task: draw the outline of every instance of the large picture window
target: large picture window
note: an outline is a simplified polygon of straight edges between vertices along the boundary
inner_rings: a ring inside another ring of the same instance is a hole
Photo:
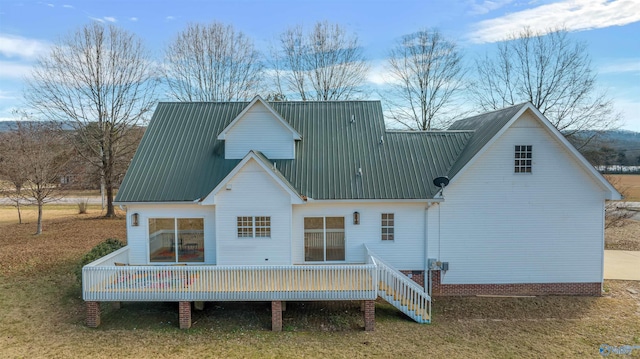
[[[304,220],[304,227],[305,261],[345,261],[345,222],[344,217],[306,217]]]
[[[149,218],[149,248],[150,262],[182,263],[195,262],[204,262],[204,219],[200,218]]]
[[[259,238],[267,238],[271,237],[271,216],[258,216],[254,217],[248,216],[237,216],[237,238],[250,238],[254,237]]]

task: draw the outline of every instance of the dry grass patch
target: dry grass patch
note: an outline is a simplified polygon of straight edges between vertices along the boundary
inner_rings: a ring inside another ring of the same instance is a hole
[[[623,193],[625,201],[640,202],[640,175],[633,175],[629,174],[615,175],[606,175],[607,179],[614,185],[619,192]]]
[[[116,219],[106,219],[92,214],[78,215],[72,204],[68,206],[51,206],[45,212],[48,216],[43,225],[43,233],[37,236],[33,234],[35,230],[35,223],[15,224],[0,224],[0,274],[12,275],[19,274],[35,274],[50,270],[55,270],[61,262],[76,260],[98,243],[106,238],[112,237],[126,239],[126,227],[124,217]],[[6,220],[3,213],[0,209],[0,220]]]
[[[73,267],[80,257],[94,245],[108,237],[125,238],[124,219],[108,220],[74,214],[45,222],[45,234],[33,237],[26,225],[4,225],[0,227],[0,358],[56,358],[80,357],[103,358],[170,358],[174,357],[241,358],[341,358],[506,357],[529,358],[552,357],[598,357],[599,344],[622,345],[640,345],[640,295],[626,291],[629,287],[640,293],[640,282],[606,281],[607,293],[601,297],[477,298],[437,298],[434,302],[434,322],[430,325],[416,324],[385,302],[376,305],[376,332],[364,332],[362,315],[357,306],[320,303],[289,303],[283,315],[285,333],[270,332],[269,303],[207,303],[203,312],[193,311],[193,329],[185,331],[177,328],[178,314],[176,303],[125,303],[119,311],[104,302],[101,328],[89,329],[84,324],[84,303],[73,274]],[[640,351],[635,351],[633,357],[640,357]]]
[[[640,221],[627,219],[622,222],[621,225],[608,228],[605,231],[605,249],[610,250],[619,250],[640,251]]]
[[[46,220],[66,218],[73,218],[73,216],[78,214],[78,205],[75,203],[71,204],[46,204],[43,208],[43,218]],[[14,224],[18,224],[18,214],[16,208],[8,205],[0,205],[0,226]],[[21,207],[22,218],[23,224],[27,225],[32,224],[33,230],[35,233],[35,224],[37,220],[37,206],[30,205]],[[95,217],[105,214],[100,205],[93,205],[89,204],[87,208],[87,213],[82,216],[87,217]],[[124,212],[119,210],[115,210],[120,216],[124,215]],[[43,226],[43,230],[47,230]]]

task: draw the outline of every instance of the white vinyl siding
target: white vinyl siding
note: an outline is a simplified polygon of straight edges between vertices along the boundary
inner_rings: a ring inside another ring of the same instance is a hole
[[[449,269],[442,277],[443,284],[594,282],[602,281],[603,249],[603,207],[605,194],[594,178],[578,165],[563,146],[529,114],[525,113],[459,178],[454,178],[445,191],[445,201],[429,210],[429,223],[441,223],[440,230],[429,231],[429,250],[432,258],[440,252],[440,260],[449,262]],[[535,170],[526,176],[513,172],[514,145],[532,145],[536,152],[532,164]]]
[[[214,196],[217,210],[217,223],[216,232],[218,240],[218,265],[270,265],[291,264],[290,244],[291,240],[291,196],[253,159],[244,165],[230,181],[230,190],[223,189]],[[264,218],[269,217],[270,237],[251,236],[244,238],[238,238],[238,217],[247,217],[251,223],[251,234],[266,235],[267,222]]]
[[[424,234],[425,224],[424,220],[426,203],[392,203],[388,202],[380,203],[324,203],[316,202],[293,206],[293,238],[292,249],[294,265],[305,263],[304,252],[304,217],[345,217],[345,263],[362,263],[364,259],[363,243],[384,260],[401,270],[424,270],[425,249],[424,245],[425,239]],[[381,213],[395,213],[395,232],[393,241],[381,241]],[[353,212],[360,212],[360,224],[353,225]]]
[[[243,159],[250,150],[260,151],[267,157],[271,159],[293,159],[295,141],[293,137],[293,133],[288,129],[263,105],[258,101],[254,106],[247,111],[243,117],[238,120],[234,126],[230,128],[225,137],[225,159]]]

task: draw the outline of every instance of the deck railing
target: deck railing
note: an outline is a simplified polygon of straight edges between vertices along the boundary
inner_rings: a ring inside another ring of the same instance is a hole
[[[127,263],[128,249],[126,247],[83,267],[83,299],[87,301],[260,301],[283,300],[374,300],[377,296],[378,273],[374,263],[341,265],[232,266],[209,266],[205,265],[187,266],[115,266],[117,262]]]
[[[428,293],[419,285],[402,273],[376,255],[365,246],[367,257],[371,258],[377,269],[378,275],[378,295],[402,311],[413,319],[421,323],[429,323],[431,316],[431,299]]]

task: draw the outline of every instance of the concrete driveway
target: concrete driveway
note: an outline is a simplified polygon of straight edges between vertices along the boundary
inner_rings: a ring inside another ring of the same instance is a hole
[[[640,251],[604,250],[604,279],[629,280],[636,280],[640,281]]]

